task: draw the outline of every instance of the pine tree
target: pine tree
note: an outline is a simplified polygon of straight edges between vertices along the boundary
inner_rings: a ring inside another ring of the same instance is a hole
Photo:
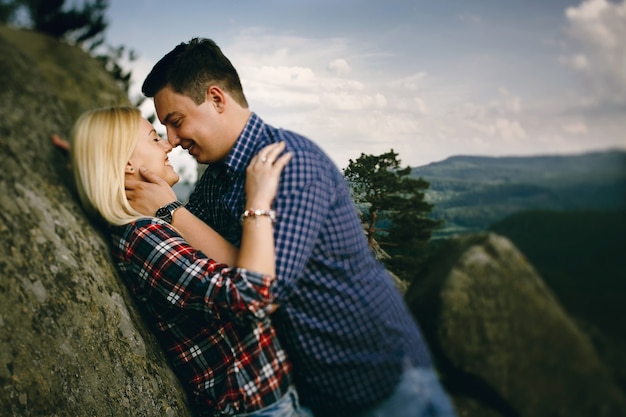
[[[367,155],[362,153],[356,161],[350,160],[348,166],[343,172],[346,179],[350,185],[355,203],[366,209],[365,219],[367,237],[371,248],[376,242],[387,251],[391,258],[385,262],[392,271],[405,280],[411,280],[427,255],[428,245],[433,230],[440,225],[440,221],[434,220],[428,217],[434,206],[425,200],[424,192],[431,185],[421,178],[417,179],[410,177],[411,167],[402,168],[398,154],[392,150],[380,155]]]

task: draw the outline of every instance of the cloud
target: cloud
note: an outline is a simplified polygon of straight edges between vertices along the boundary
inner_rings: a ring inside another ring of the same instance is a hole
[[[604,0],[586,0],[578,6],[566,8],[565,15],[568,24],[567,33],[571,41],[573,50],[570,54],[560,57],[560,62],[568,65],[579,72],[584,78],[588,93],[593,95],[591,102],[600,104],[607,102],[622,104],[626,103],[626,40],[626,0],[615,3]]]
[[[521,97],[511,94],[508,90],[504,88],[500,88],[499,92],[502,98],[502,100],[496,102],[494,106],[498,109],[507,111],[514,114],[520,113],[522,106],[522,101]]]
[[[590,67],[589,61],[586,55],[582,53],[578,53],[572,55],[559,57],[559,62],[580,71],[588,71]]]
[[[425,72],[421,72],[393,81],[389,84],[393,87],[398,88],[405,90],[410,90],[414,91],[419,89],[424,86],[428,74]]]
[[[351,72],[351,68],[347,61],[343,59],[336,59],[334,60],[328,64],[328,70],[338,75],[346,75]]]
[[[563,131],[570,134],[577,135],[587,134],[588,132],[588,128],[586,124],[584,122],[580,121],[574,121],[563,125]]]

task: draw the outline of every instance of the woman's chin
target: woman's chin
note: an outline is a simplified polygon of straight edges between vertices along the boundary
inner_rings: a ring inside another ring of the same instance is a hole
[[[172,187],[177,183],[179,182],[180,178],[176,173],[174,177],[173,175],[168,181],[169,186]]]

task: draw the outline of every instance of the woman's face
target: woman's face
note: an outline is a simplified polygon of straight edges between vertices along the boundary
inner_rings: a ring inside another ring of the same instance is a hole
[[[136,146],[128,162],[127,169],[127,173],[129,173],[137,178],[142,179],[139,170],[142,167],[148,168],[152,172],[164,180],[171,186],[178,182],[179,176],[172,167],[168,158],[168,154],[172,149],[171,145],[166,141],[160,138],[151,124],[144,118],[142,118],[139,126]]]

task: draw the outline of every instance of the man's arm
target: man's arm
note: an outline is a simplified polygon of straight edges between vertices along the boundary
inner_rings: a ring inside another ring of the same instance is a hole
[[[238,254],[237,248],[228,242],[214,230],[183,207],[174,211],[172,225],[190,245],[222,263],[235,266]],[[154,216],[158,209],[176,200],[177,198],[172,188],[162,179],[147,169],[141,168],[140,172],[146,181],[127,179],[125,183],[127,199],[134,209],[147,216]]]

